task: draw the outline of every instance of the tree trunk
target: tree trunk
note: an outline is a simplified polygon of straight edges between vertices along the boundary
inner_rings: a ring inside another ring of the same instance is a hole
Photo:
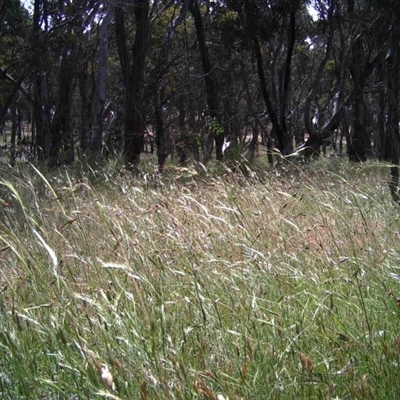
[[[218,89],[214,74],[212,69],[207,46],[202,18],[199,6],[198,0],[192,0],[190,7],[190,11],[194,19],[196,30],[197,40],[199,45],[202,62],[209,114],[212,120],[217,125],[217,129],[211,129],[213,130],[212,134],[214,138],[216,147],[216,159],[221,161],[223,158],[222,148],[224,141],[224,134],[220,133],[221,119],[218,101]],[[210,155],[205,155],[204,163],[208,161]],[[210,143],[208,151],[212,152],[212,143],[210,140]]]
[[[380,161],[386,161],[391,162],[391,157],[390,140],[388,140],[385,124],[386,105],[385,98],[385,92],[382,88],[379,93],[379,104],[378,121],[377,123],[378,127],[379,141],[378,152]],[[379,75],[383,82],[384,74]]]
[[[48,76],[44,73],[39,73],[34,82],[34,115],[36,132],[35,133],[35,143],[38,161],[44,163],[48,159],[50,152],[50,117],[49,104],[48,81]]]
[[[363,95],[364,85],[361,73],[361,60],[362,44],[358,38],[353,48],[353,59],[351,68],[353,80],[353,97],[354,125],[354,130],[349,151],[349,161],[361,162],[366,161],[367,143],[365,120],[365,116],[364,93]]]
[[[4,126],[5,122],[6,115],[16,97],[16,96],[21,88],[22,83],[25,77],[21,77],[17,80],[12,77],[0,66],[0,72],[6,80],[10,81],[13,85],[8,94],[3,91],[2,95],[4,96],[2,99],[0,95],[0,126]]]
[[[49,100],[48,75],[43,69],[42,63],[40,63],[39,67],[36,71],[36,77],[34,83],[34,103],[33,108],[36,132],[35,133],[35,142],[38,161],[43,163],[47,161],[50,151],[50,113]],[[43,6],[42,0],[34,0],[34,7],[31,41],[33,48],[46,48],[43,46],[36,46],[43,40],[42,36],[42,27],[41,29],[42,20],[48,20],[40,13]]]
[[[162,109],[161,98],[163,97],[162,89],[156,93],[155,98],[155,131],[155,140],[157,148],[158,165],[158,169],[161,174],[164,170],[165,162],[167,158],[168,154],[166,133],[165,128],[163,122]]]
[[[272,130],[276,136],[278,141],[278,145],[277,147],[281,152],[283,154],[287,142],[285,133],[282,129],[280,125],[278,115],[275,109],[272,104],[269,94],[266,82],[261,50],[258,38],[254,37],[253,41],[254,45],[254,49],[257,63],[257,70],[260,83],[261,90],[265,104],[271,120],[272,126]]]
[[[391,48],[389,53],[392,57],[387,57],[386,62],[387,66],[388,86],[387,92],[388,102],[388,114],[389,114],[386,128],[389,133],[388,137],[391,139],[391,161],[392,165],[391,170],[391,178],[389,184],[392,197],[395,202],[400,203],[399,182],[399,153],[400,149],[399,124],[399,85],[400,81],[399,77],[400,61],[400,47],[399,43],[400,39],[400,35],[398,30],[398,26],[393,24],[391,42]]]
[[[131,59],[130,60],[127,44],[127,36],[125,25],[124,10],[119,6],[115,6],[115,16],[116,38],[122,72],[124,78],[125,90],[125,137],[124,150],[125,160],[128,164],[137,165],[140,161],[140,155],[142,151],[144,142],[145,120],[143,103],[143,84],[146,53],[149,29],[149,0],[137,0],[133,6],[136,22],[135,37],[133,46]]]
[[[86,150],[88,145],[88,131],[89,133],[91,123],[90,122],[91,114],[87,83],[88,79],[87,68],[87,63],[85,62],[80,72],[78,77],[78,81],[80,100],[80,135],[79,139],[80,149],[83,154]]]
[[[334,31],[332,27],[332,21],[334,6],[334,4],[331,4],[328,11],[327,18],[329,26],[329,32],[326,44],[325,54],[320,63],[316,72],[312,87],[306,99],[304,110],[304,119],[306,131],[309,135],[309,139],[307,141],[306,146],[309,150],[306,150],[307,156],[318,153],[323,141],[323,136],[320,131],[320,127],[316,129],[312,121],[313,117],[311,113],[311,109],[312,105],[315,101],[316,96],[321,84],[322,76],[326,65],[331,56],[332,43]]]
[[[190,0],[184,0],[182,7],[178,4],[175,5],[175,9],[172,15],[170,24],[166,32],[165,36],[156,65],[149,79],[149,85],[155,86],[154,93],[155,129],[155,140],[157,148],[158,164],[159,172],[163,172],[166,159],[170,150],[168,144],[169,140],[163,121],[163,107],[166,105],[165,100],[165,90],[166,84],[164,81],[165,74],[170,67],[168,60],[172,44],[172,41],[178,27],[185,19],[188,11]],[[183,114],[183,132],[185,123],[184,111],[182,115],[180,108],[179,110],[179,120]],[[180,6],[180,13],[178,17],[176,17],[175,12]]]
[[[352,43],[350,51],[351,55],[350,68],[351,77],[353,82],[353,122],[353,133],[351,143],[349,143],[349,161],[359,162],[366,161],[366,138],[365,131],[364,108],[364,96],[363,91],[365,82],[362,69],[364,64],[363,43],[361,36],[355,32],[356,36]],[[355,27],[360,24],[355,13],[355,0],[347,0],[347,5],[349,17],[353,20],[352,26]]]
[[[288,154],[292,153],[293,149],[293,144],[292,138],[288,131],[286,122],[287,116],[287,111],[289,95],[289,88],[291,73],[291,64],[296,36],[296,20],[295,16],[297,5],[292,3],[292,9],[290,13],[290,17],[288,29],[288,41],[287,45],[288,47],[286,59],[284,68],[283,81],[280,86],[281,90],[280,97],[281,106],[280,107],[280,124],[281,128],[284,133],[284,144],[283,151],[281,150],[283,154]]]
[[[92,111],[92,119],[93,123],[92,130],[89,142],[89,150],[95,157],[99,157],[101,152],[104,120],[104,109],[106,98],[106,89],[108,70],[108,28],[113,16],[113,9],[111,5],[108,5],[109,9],[101,24],[100,31],[100,48],[98,56],[98,69],[95,89],[94,91]]]
[[[59,158],[62,145],[63,155],[63,162],[69,164],[74,161],[74,146],[71,127],[71,110],[74,85],[74,71],[73,67],[74,63],[74,50],[68,49],[64,49],[64,53],[61,62],[59,77],[59,96],[50,131],[51,135],[51,142],[49,159],[48,164],[49,168],[53,168],[59,164]]]
[[[11,119],[12,125],[11,130],[10,151],[10,165],[13,166],[15,165],[16,157],[16,143],[17,127],[18,123],[17,108],[14,104],[10,109],[11,115]]]
[[[5,16],[7,12],[8,5],[8,1],[4,1],[0,6],[0,27],[2,26]]]

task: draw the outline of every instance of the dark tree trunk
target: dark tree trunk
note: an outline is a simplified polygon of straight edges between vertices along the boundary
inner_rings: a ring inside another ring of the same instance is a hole
[[[110,4],[110,8],[103,20],[100,29],[100,47],[98,57],[98,69],[96,83],[93,98],[93,105],[92,116],[93,124],[89,144],[89,150],[95,157],[99,157],[101,153],[104,119],[104,109],[106,98],[106,92],[108,60],[108,28],[113,16],[113,9]]]
[[[7,11],[8,5],[8,1],[3,1],[1,5],[0,6],[0,27],[3,23],[3,21],[5,17]]]
[[[168,155],[167,143],[166,132],[163,122],[162,107],[161,100],[162,94],[162,90],[157,92],[155,96],[155,140],[157,148],[158,166],[159,171],[161,174],[164,170],[165,163]]]
[[[5,97],[2,100],[0,97],[0,126],[3,126],[5,122],[5,118],[7,113],[16,97],[21,87],[24,77],[21,77],[17,80],[13,79],[0,65],[0,73],[5,77],[3,78],[7,80],[13,84],[11,89],[8,94],[4,92],[1,94]]]
[[[329,32],[326,44],[325,54],[320,63],[316,72],[311,89],[306,99],[304,110],[304,117],[305,127],[309,137],[306,143],[306,156],[311,156],[318,153],[324,139],[324,136],[320,128],[315,127],[312,121],[313,117],[311,112],[312,104],[315,102],[317,93],[320,87],[323,73],[326,65],[331,56],[332,43],[334,31],[331,24],[333,15],[334,5],[332,3],[328,11],[327,20],[329,24]]]
[[[260,86],[264,101],[271,120],[272,125],[272,129],[277,138],[278,142],[277,148],[283,153],[287,145],[287,139],[285,133],[282,129],[280,125],[278,115],[275,108],[272,103],[268,90],[266,81],[261,51],[260,45],[258,39],[254,38],[253,40],[254,44],[254,49],[257,63],[257,67],[258,77],[260,82]]]
[[[22,137],[22,130],[23,118],[23,114],[22,109],[17,106],[17,142],[22,143],[27,145],[28,143],[27,139]]]
[[[358,162],[366,161],[366,135],[364,101],[364,90],[365,80],[363,72],[364,59],[363,40],[360,34],[353,41],[350,51],[351,52],[350,69],[351,76],[353,83],[353,99],[352,103],[353,107],[353,130],[351,140],[349,144],[349,161]],[[348,0],[347,3],[349,17],[353,20],[353,26],[355,27],[360,24],[355,13],[355,0]]]
[[[376,137],[377,139],[374,147],[380,161],[384,161],[391,162],[391,148],[390,144],[391,140],[388,136],[385,123],[387,112],[387,107],[386,96],[387,88],[382,86],[378,89],[377,98],[379,112],[377,112],[377,133]],[[387,75],[387,66],[383,56],[381,58],[376,68],[376,80],[378,84],[386,81]],[[387,35],[380,35],[377,40],[379,48],[387,48]]]
[[[11,130],[10,151],[10,165],[13,166],[15,165],[16,157],[16,141],[17,129],[18,121],[17,110],[16,106],[12,106],[10,112],[11,110],[11,118],[12,126]]]
[[[159,172],[163,172],[166,159],[170,151],[169,144],[169,138],[163,122],[163,108],[165,105],[165,87],[164,76],[170,66],[169,60],[168,60],[172,44],[172,40],[179,25],[183,22],[186,17],[191,0],[184,0],[182,6],[176,3],[174,12],[172,15],[170,24],[166,32],[165,36],[155,68],[153,70],[149,79],[150,85],[155,86],[154,93],[155,129],[155,140],[157,148],[158,164]],[[184,111],[184,106],[178,99],[178,107],[183,106],[183,114],[179,108],[179,121],[183,115],[182,132],[184,131],[185,120]],[[175,11],[179,9],[180,7],[180,13],[178,17],[176,17]],[[153,144],[152,146],[152,153],[153,151]]]
[[[387,67],[388,87],[387,91],[388,103],[388,117],[386,129],[391,142],[391,161],[392,165],[391,170],[391,177],[389,185],[393,200],[400,204],[399,179],[399,153],[400,149],[399,124],[399,85],[400,81],[399,77],[400,63],[400,44],[399,46],[400,37],[398,25],[393,24],[391,42],[390,55],[392,56],[386,58]]]
[[[71,118],[71,111],[73,92],[75,79],[74,78],[73,59],[74,61],[74,51],[69,49],[65,49],[61,63],[59,75],[59,97],[50,130],[51,134],[51,142],[49,159],[48,164],[49,168],[54,168],[59,162],[60,151],[63,150],[63,162],[70,165],[74,160],[74,146],[70,120]]]
[[[34,103],[33,108],[36,132],[35,133],[35,143],[38,161],[42,163],[46,162],[49,156],[50,150],[50,114],[49,99],[48,76],[42,63],[39,63],[39,67],[36,71],[36,77],[34,83]],[[43,13],[45,13],[45,8],[42,0],[34,0],[34,7],[31,41],[33,48],[42,49],[45,51],[46,47],[41,45],[43,40],[42,35],[42,21],[47,21],[46,15],[41,15],[41,8],[43,7]]]
[[[88,92],[88,76],[86,71],[87,67],[87,63],[84,63],[83,67],[79,74],[78,81],[80,100],[80,132],[79,139],[80,149],[83,154],[86,150],[88,145],[88,135],[90,128],[91,123],[90,122],[91,115],[90,110],[90,104]]]
[[[364,84],[361,71],[362,55],[362,42],[358,38],[353,48],[353,57],[351,69],[353,82],[353,107],[354,117],[353,129],[354,129],[349,151],[349,160],[355,162],[361,162],[366,161],[367,157],[366,155],[367,151],[367,139],[365,121],[365,111],[364,96],[363,92],[364,88]]]
[[[252,132],[252,136],[251,140],[249,144],[249,155],[248,157],[249,161],[253,160],[254,157],[257,149],[259,134],[258,130],[258,126],[257,122],[254,122],[253,125]]]
[[[378,152],[380,161],[386,161],[391,162],[390,147],[390,141],[387,137],[385,123],[386,106],[385,97],[385,93],[382,89],[379,94],[379,106],[378,119],[377,124],[379,141]],[[379,76],[383,79],[383,73]]]
[[[247,32],[252,41],[257,65],[257,70],[261,91],[272,125],[272,130],[277,140],[276,146],[283,155],[289,154],[292,150],[292,141],[288,131],[287,123],[286,122],[288,111],[287,112],[288,105],[291,74],[291,65],[296,37],[296,15],[299,5],[299,1],[292,1],[290,4],[289,15],[289,19],[287,27],[287,41],[286,46],[287,50],[284,64],[280,74],[273,73],[272,82],[272,90],[270,94],[267,86],[259,37],[259,33],[253,25],[253,21],[259,19],[259,11],[254,2],[250,1],[246,1],[244,5],[246,17],[246,26]]]
[[[212,69],[208,51],[203,23],[198,1],[199,0],[192,0],[190,6],[190,11],[193,17],[195,23],[197,39],[199,45],[202,62],[207,99],[208,109],[211,119],[217,123],[220,128],[221,124],[221,119],[218,100],[218,89],[214,74]],[[224,141],[224,134],[221,134],[219,129],[217,129],[213,132],[216,148],[216,160],[222,160],[223,158],[222,148]],[[207,162],[211,154],[205,156],[204,162]],[[212,152],[212,146],[208,146],[208,150]]]
[[[288,41],[287,45],[288,47],[286,59],[284,68],[283,81],[280,86],[281,88],[280,99],[281,103],[280,110],[280,121],[281,129],[284,134],[284,146],[282,150],[281,150],[283,154],[288,154],[292,153],[293,149],[292,137],[288,131],[286,122],[287,118],[287,111],[289,96],[289,88],[291,73],[291,64],[296,37],[296,20],[295,15],[297,6],[294,4],[292,4],[292,9],[290,13],[290,17],[288,29]]]
[[[144,142],[145,120],[142,90],[143,86],[146,52],[148,40],[149,26],[149,0],[137,0],[133,7],[136,23],[135,35],[131,58],[127,46],[127,35],[125,25],[124,10],[119,6],[115,6],[115,18],[116,38],[122,72],[124,78],[125,90],[125,133],[124,150],[125,160],[128,164],[137,165],[140,161],[140,155],[142,151]]]
[[[380,161],[384,161],[391,162],[391,156],[390,139],[387,138],[386,126],[385,121],[385,116],[387,112],[386,101],[386,87],[380,87],[377,96],[378,108],[376,126],[377,130],[376,139],[376,143],[374,143],[375,150],[375,154],[377,154]],[[377,65],[376,72],[376,79],[377,83],[385,82],[386,78],[386,65],[383,56]],[[378,43],[379,47],[385,46],[385,37],[380,36],[378,39]]]
[[[34,83],[34,115],[36,132],[35,130],[35,143],[38,161],[44,163],[48,159],[50,152],[50,117],[49,104],[48,81],[48,76],[44,73],[39,73]]]

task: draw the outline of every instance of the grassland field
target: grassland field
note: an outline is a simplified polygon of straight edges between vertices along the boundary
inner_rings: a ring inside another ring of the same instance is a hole
[[[17,164],[15,168],[0,167],[0,399],[202,399],[207,400],[276,399],[400,399],[400,208],[392,202],[387,183],[390,168],[373,162],[357,165],[328,158],[305,165],[284,165],[273,169],[260,168],[249,174],[233,173],[220,166],[197,168],[168,167],[162,177],[145,168],[137,175],[111,164],[98,167],[81,165],[49,172],[27,164]]]

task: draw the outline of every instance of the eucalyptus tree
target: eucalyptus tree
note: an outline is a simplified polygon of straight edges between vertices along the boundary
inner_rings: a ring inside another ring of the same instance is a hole
[[[345,34],[343,30],[338,29],[338,18],[340,14],[340,9],[338,1],[334,0],[328,2],[318,0],[313,4],[318,12],[318,20],[313,23],[313,28],[308,32],[309,36],[310,49],[309,53],[311,60],[310,70],[315,72],[308,75],[308,91],[305,95],[304,114],[304,126],[309,136],[303,146],[307,157],[319,152],[321,144],[332,136],[333,132],[340,127],[345,108],[348,103],[349,95],[348,89],[347,64],[348,47],[346,43]]]
[[[211,156],[216,134],[222,132],[220,121],[220,113],[213,121],[211,116],[206,87],[206,79],[203,66],[203,58],[201,54],[195,21],[190,10],[183,21],[179,34],[175,38],[174,52],[175,56],[173,64],[168,73],[168,80],[169,84],[165,87],[169,94],[165,99],[169,99],[166,109],[169,115],[167,118],[170,132],[173,137],[173,147],[179,158],[179,163],[186,163],[189,157],[193,157],[197,161],[207,162]],[[218,91],[220,85],[216,74],[219,57],[215,54],[216,48],[216,43],[214,35],[218,35],[218,31],[215,29],[213,12],[208,6],[203,4],[200,8],[201,22],[207,35],[207,40],[205,44],[212,71],[213,83]],[[220,99],[217,94],[214,100],[220,110]]]
[[[109,28],[113,20],[114,8],[112,4],[105,2],[99,9],[97,19],[99,19],[98,39],[99,43],[99,47],[97,57],[97,63],[96,76],[93,91],[93,96],[91,114],[91,122],[90,120],[91,130],[88,146],[89,150],[96,158],[100,156],[102,149],[103,132],[105,116],[104,114],[106,101],[107,91],[108,65],[108,61],[109,55],[108,51],[109,43]],[[86,91],[80,94],[83,96],[83,103],[85,103],[84,98]],[[85,137],[81,139],[85,142],[86,138]],[[82,149],[86,149],[86,145],[84,145]]]
[[[385,132],[386,139],[391,145],[390,158],[391,164],[391,177],[389,185],[393,200],[400,204],[399,169],[400,137],[399,127],[400,121],[399,99],[400,83],[400,11],[396,1],[390,1],[384,2],[376,0],[373,5],[379,10],[385,12],[387,16],[386,20],[389,25],[387,26],[388,40],[388,46],[385,61],[385,66],[387,78],[387,112]]]
[[[4,126],[7,112],[10,108],[18,95],[27,74],[28,69],[26,65],[27,57],[27,53],[26,38],[30,23],[30,19],[28,13],[19,0],[9,0],[3,2],[0,6],[0,128]]]
[[[377,91],[376,87],[381,87],[381,109],[385,109],[383,92],[384,68],[382,64],[388,41],[387,30],[387,15],[384,11],[369,7],[370,3],[339,0],[315,0],[314,5],[318,11],[319,17],[315,24],[317,29],[310,32],[310,36],[313,47],[312,53],[317,56],[318,67],[312,77],[312,83],[306,100],[304,114],[306,131],[311,135],[304,146],[307,154],[312,154],[338,128],[346,137],[349,159],[353,161],[364,161],[372,152],[371,145],[373,137],[371,120],[383,121],[383,114],[372,116],[378,107],[369,105],[367,100],[374,97],[370,94]],[[374,135],[374,143],[378,143],[378,135]],[[380,134],[380,140],[383,144],[384,134]],[[373,83],[378,76],[379,86]]]
[[[124,84],[125,94],[125,118],[124,147],[125,161],[134,165],[139,163],[144,141],[144,135],[146,123],[145,118],[143,89],[145,77],[146,57],[148,49],[151,5],[149,0],[135,0],[134,2],[126,4],[120,3],[115,3],[115,21],[116,39]],[[132,13],[135,19],[134,32],[134,38],[130,37],[127,25],[126,13]]]
[[[82,59],[84,41],[81,40],[97,13],[98,4],[97,0],[53,1],[35,0],[34,6],[32,30],[30,44],[32,51],[39,52],[41,56],[37,63],[32,66],[32,74],[34,82],[34,112],[36,127],[36,144],[39,160],[48,163],[48,167],[54,167],[60,162],[71,163],[75,158],[73,130],[71,124],[71,112],[77,78],[76,72]]]
[[[387,90],[388,102],[388,109],[387,128],[388,136],[391,140],[392,147],[391,156],[391,163],[392,161],[390,188],[393,199],[398,203],[400,203],[399,185],[399,167],[400,137],[399,126],[400,120],[399,109],[400,61],[400,30],[399,26],[400,22],[400,12],[397,11],[393,14],[391,23],[390,34],[391,35],[389,49],[386,59],[388,86]]]
[[[32,67],[33,89],[34,102],[33,111],[34,129],[32,129],[32,134],[35,142],[38,159],[41,162],[45,162],[49,159],[51,141],[50,134],[51,111],[49,87],[50,71],[52,64],[50,52],[47,41],[49,36],[50,28],[49,24],[47,3],[41,0],[35,0],[34,5],[32,29],[29,45],[33,54],[36,51],[42,55]]]
[[[158,166],[160,171],[163,171],[165,162],[167,157],[172,151],[172,138],[168,133],[176,118],[176,110],[181,113],[182,109],[181,95],[179,85],[179,79],[183,78],[182,68],[184,48],[182,44],[182,40],[184,33],[182,26],[186,20],[191,0],[184,0],[181,2],[170,1],[160,2],[163,6],[153,26],[151,52],[149,56],[152,67],[150,71],[148,80],[149,84],[148,96],[153,100],[154,118],[154,129],[155,141],[157,146]],[[179,114],[183,120],[178,129],[185,130],[186,122],[184,112]],[[186,152],[182,151],[183,161],[186,156]],[[179,70],[175,69],[179,66]]]
[[[252,48],[256,63],[260,89],[272,126],[272,133],[276,140],[276,146],[284,155],[292,152],[292,134],[289,130],[287,124],[289,112],[288,108],[291,88],[292,61],[296,43],[296,35],[298,31],[298,20],[301,10],[305,7],[305,2],[297,1],[242,1],[230,0],[226,2],[231,9],[237,12],[242,24],[244,37]]]
[[[230,153],[229,158],[239,157],[246,148],[251,158],[254,154],[258,140],[258,131],[265,126],[258,117],[265,114],[263,106],[260,109],[260,92],[257,88],[257,76],[251,62],[252,54],[248,47],[248,42],[245,37],[237,11],[231,9],[228,4],[221,2],[213,8],[213,33],[209,34],[212,38],[215,55],[214,59],[215,75],[218,86],[219,98],[221,113],[221,121],[225,138],[230,144]]]
[[[356,2],[353,0],[347,0],[343,14],[348,36],[350,57],[348,66],[352,85],[352,99],[351,103],[353,114],[353,130],[349,147],[349,159],[352,161],[365,161],[371,146],[371,134],[367,127],[367,115],[368,111],[365,100],[365,91],[369,78],[380,60],[384,56],[386,44],[381,41],[376,39],[383,35],[387,37],[387,27],[385,27],[385,16],[378,9],[371,9],[369,2]]]
[[[211,155],[212,145],[213,141],[215,140],[216,148],[216,156],[217,160],[222,160],[223,158],[222,148],[224,140],[223,132],[221,129],[221,118],[219,100],[218,85],[216,80],[215,71],[212,66],[202,17],[199,0],[191,0],[190,5],[190,11],[194,20],[199,48],[201,56],[204,78],[207,99],[208,111],[211,121],[210,127],[212,131],[210,136],[211,140],[208,144],[205,158],[207,162]]]

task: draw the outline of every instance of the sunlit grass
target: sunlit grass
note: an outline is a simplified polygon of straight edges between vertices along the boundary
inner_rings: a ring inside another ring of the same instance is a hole
[[[0,389],[3,398],[17,398],[229,399],[296,399],[300,398],[379,399],[399,397],[400,360],[399,211],[391,202],[384,166],[365,165],[357,168],[335,161],[328,166],[320,161],[308,166],[288,166],[266,172],[244,175],[219,168],[221,175],[212,174],[199,165],[196,169],[170,167],[162,177],[150,170],[135,175],[111,166],[97,169],[86,167],[49,174],[25,167],[19,171],[3,170],[1,186],[1,228]]]

